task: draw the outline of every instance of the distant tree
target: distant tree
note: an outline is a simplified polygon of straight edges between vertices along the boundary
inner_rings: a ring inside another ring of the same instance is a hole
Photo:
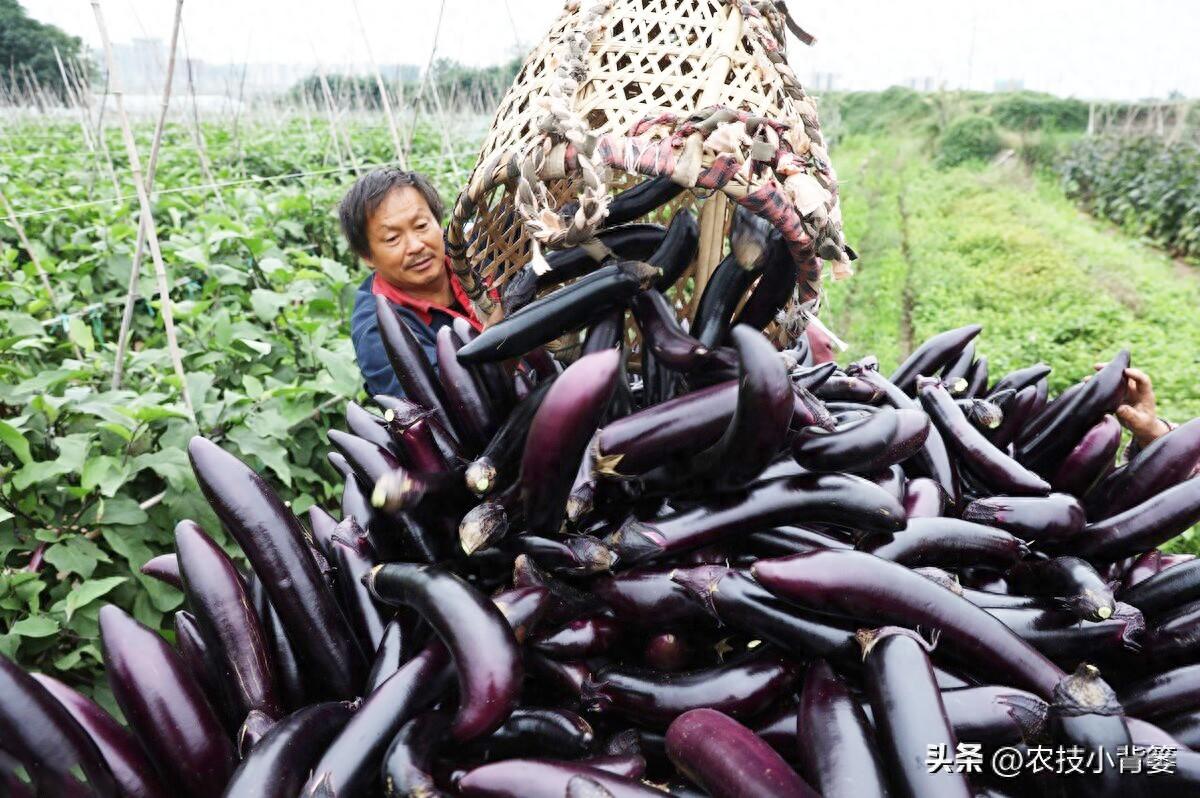
[[[47,25],[29,17],[17,0],[0,0],[0,79],[11,88],[25,93],[33,83],[61,99],[65,99],[67,95],[55,57],[55,46],[66,63],[81,54],[83,46],[80,39],[69,35],[53,25]]]

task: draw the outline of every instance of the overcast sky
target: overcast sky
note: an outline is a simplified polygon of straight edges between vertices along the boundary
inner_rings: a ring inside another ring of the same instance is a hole
[[[990,90],[1001,80],[1022,80],[1025,87],[1087,98],[1132,98],[1164,96],[1173,90],[1200,97],[1200,0],[1005,0],[838,0],[816,3],[789,0],[797,21],[820,39],[812,49],[791,41],[790,60],[802,80],[811,80],[814,72],[833,73],[837,88],[879,88],[928,78],[932,84]],[[185,0],[184,25],[192,57],[215,63],[261,62],[346,64],[367,62],[352,0]],[[502,61],[519,44],[526,49],[540,39],[562,7],[562,0],[445,0],[445,16],[437,43],[438,55],[480,65]],[[377,62],[425,64],[433,44],[439,3],[408,0],[357,0]],[[175,4],[169,0],[100,0],[113,41],[117,43],[144,36],[168,39]],[[98,45],[99,39],[89,0],[20,0],[31,15]]]

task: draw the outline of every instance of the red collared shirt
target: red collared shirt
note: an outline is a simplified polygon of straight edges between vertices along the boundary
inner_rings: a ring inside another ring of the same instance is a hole
[[[473,305],[457,277],[450,268],[448,258],[446,258],[445,267],[448,273],[456,307],[448,307],[418,299],[389,283],[377,272],[372,281],[372,294],[383,296],[393,304],[410,309],[418,315],[427,326],[431,325],[433,320],[433,312],[437,311],[453,317],[463,318],[469,322],[476,331],[482,331],[483,325],[476,315]]]

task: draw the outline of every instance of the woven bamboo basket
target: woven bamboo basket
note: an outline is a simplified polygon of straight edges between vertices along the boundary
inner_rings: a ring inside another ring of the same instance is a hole
[[[808,44],[813,40],[790,19],[782,0],[570,0],[544,40],[530,53],[497,112],[470,180],[458,198],[446,233],[452,267],[483,314],[494,306],[483,286],[501,287],[515,272],[545,250],[588,244],[602,223],[610,196],[645,179],[666,175],[688,189],[644,221],[663,221],[681,207],[693,207],[701,223],[698,255],[676,287],[673,297],[681,318],[688,318],[715,265],[723,258],[734,202],[768,220],[781,232],[802,270],[796,293],[788,308],[789,326],[798,331],[819,305],[822,272],[828,264],[835,279],[849,275],[851,253],[843,240],[835,171],[823,145],[816,108],[786,61],[785,31],[789,28]],[[565,219],[558,211],[569,201],[579,204],[576,213]]]

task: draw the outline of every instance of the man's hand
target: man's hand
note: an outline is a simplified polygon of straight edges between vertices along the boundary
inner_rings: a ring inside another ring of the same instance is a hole
[[[1124,372],[1127,382],[1125,400],[1116,410],[1117,418],[1122,425],[1131,432],[1139,448],[1143,448],[1170,430],[1169,424],[1157,417],[1156,404],[1151,381],[1148,375],[1139,369],[1127,368]],[[1101,363],[1094,366],[1098,370],[1103,368],[1106,364]]]
[[[484,321],[484,328],[490,327],[504,318],[502,306],[497,302],[494,307],[493,310]]]

